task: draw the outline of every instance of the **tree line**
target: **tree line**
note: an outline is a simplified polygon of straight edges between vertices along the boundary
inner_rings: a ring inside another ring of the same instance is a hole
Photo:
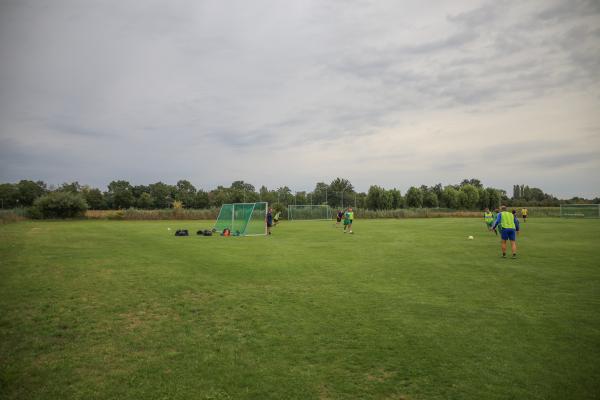
[[[163,209],[175,206],[198,209],[218,207],[225,203],[266,201],[281,210],[291,204],[326,204],[334,208],[353,207],[377,210],[408,208],[441,208],[473,210],[487,208],[496,208],[501,203],[511,206],[557,206],[563,203],[599,203],[600,198],[589,200],[577,197],[567,200],[560,200],[538,188],[531,188],[525,185],[514,185],[512,197],[508,197],[505,190],[484,186],[479,179],[465,179],[458,184],[411,187],[404,194],[398,189],[387,189],[373,184],[366,193],[357,191],[348,179],[336,178],[331,183],[318,182],[312,191],[301,191],[293,192],[287,185],[272,190],[263,185],[257,189],[251,184],[241,180],[233,182],[229,187],[220,186],[208,191],[196,188],[189,180],[180,180],[174,185],[158,182],[147,185],[133,185],[125,180],[111,181],[105,191],[86,185],[81,185],[77,182],[65,183],[57,187],[50,187],[42,181],[21,180],[17,183],[8,183],[0,184],[0,200],[2,208],[31,207],[40,199],[54,192],[53,198],[76,203],[80,200],[85,204],[85,209],[125,209],[129,208],[150,209]]]

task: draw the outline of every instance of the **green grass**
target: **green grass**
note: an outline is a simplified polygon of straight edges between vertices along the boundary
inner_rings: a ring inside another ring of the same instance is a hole
[[[472,219],[356,220],[354,235],[344,234],[330,222],[283,222],[270,237],[174,237],[167,227],[195,230],[211,226],[200,221],[108,221],[24,222],[0,226],[0,397],[4,399],[520,399],[593,399],[600,394],[600,220],[533,219],[523,226],[518,260],[500,259],[499,240],[483,228],[483,221]]]

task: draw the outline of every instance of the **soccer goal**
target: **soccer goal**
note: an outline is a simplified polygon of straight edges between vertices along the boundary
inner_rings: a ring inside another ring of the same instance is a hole
[[[259,202],[255,203],[245,203],[223,204],[220,211],[214,226],[215,230],[221,233],[228,228],[233,236],[249,236],[266,235],[267,231],[266,226],[266,216],[268,206],[266,202]]]
[[[331,208],[327,205],[288,205],[288,220],[322,220],[331,219],[332,215]]]
[[[567,204],[560,206],[560,216],[567,218],[600,218],[600,204]]]

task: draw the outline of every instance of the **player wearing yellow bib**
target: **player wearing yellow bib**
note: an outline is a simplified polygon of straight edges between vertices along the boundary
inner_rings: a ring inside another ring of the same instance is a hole
[[[523,218],[523,222],[527,222],[526,221],[528,214],[528,210],[525,208],[524,207],[521,211],[521,212]]]
[[[507,246],[506,241],[511,240],[512,258],[516,258],[516,252],[517,248],[516,243],[516,235],[519,231],[519,222],[517,217],[510,212],[506,211],[506,206],[502,206],[501,211],[498,215],[496,220],[492,227],[494,230],[500,223],[502,226],[501,237],[501,241],[502,257],[506,259],[506,248]]]
[[[344,233],[348,232],[352,234],[353,233],[352,229],[352,225],[354,217],[354,214],[352,209],[350,206],[344,214]]]
[[[492,231],[492,227],[494,220],[492,212],[490,212],[488,208],[485,208],[484,211],[484,222],[486,223],[488,230]]]

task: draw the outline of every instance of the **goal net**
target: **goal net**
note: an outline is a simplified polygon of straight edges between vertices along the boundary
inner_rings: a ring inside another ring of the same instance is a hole
[[[288,205],[288,220],[320,220],[331,219],[332,215],[331,208],[327,205]]]
[[[570,204],[566,205],[560,205],[560,216],[567,218],[600,218],[600,204]]]
[[[266,235],[266,224],[267,202],[258,202],[256,203],[245,203],[223,204],[220,211],[214,226],[215,230],[221,233],[228,228],[233,236],[241,236]]]

